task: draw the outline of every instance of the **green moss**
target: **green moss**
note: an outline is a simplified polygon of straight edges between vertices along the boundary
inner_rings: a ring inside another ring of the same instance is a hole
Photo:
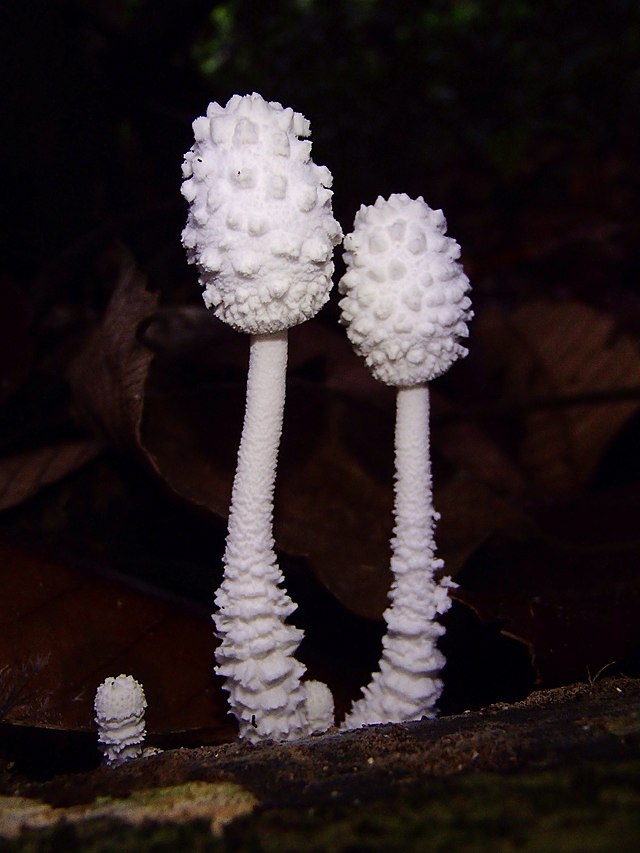
[[[183,849],[175,846],[183,834],[198,840],[197,847],[189,846],[184,849],[214,850],[219,848],[211,846],[215,837],[220,835],[226,823],[253,810],[257,802],[254,796],[240,786],[230,783],[208,783],[196,781],[176,786],[135,792],[125,798],[100,797],[90,805],[56,809],[38,801],[15,797],[0,797],[0,849],[17,850],[71,851],[88,849],[115,852],[143,849],[164,850]],[[20,826],[25,827],[18,836]]]
[[[555,853],[635,853],[640,847],[640,759],[623,762],[586,764],[577,767],[511,774],[479,773],[434,780],[426,778],[418,785],[396,787],[387,795],[367,802],[347,801],[342,793],[330,801],[314,807],[255,810],[227,825],[221,838],[212,836],[209,820],[194,819],[162,825],[147,823],[133,825],[109,818],[98,818],[39,831],[31,830],[2,846],[3,853],[74,853],[81,850],[90,853],[135,853],[139,851],[212,851],[216,853],[289,853],[329,851],[336,853],[401,850],[410,853],[474,853],[487,850],[493,853],[548,853],[551,849]],[[161,803],[167,792],[144,792],[147,802]]]
[[[519,850],[528,853],[587,853],[614,850],[618,853],[635,853],[640,847],[640,761],[625,763],[512,775],[485,773],[436,781],[426,780],[419,785],[397,791],[394,796],[368,803],[350,805],[343,803],[303,811],[285,810],[267,812],[242,819],[227,829],[225,850],[283,853],[298,851],[402,851],[424,853],[490,850],[495,853]]]
[[[121,822],[101,819],[88,821],[77,825],[65,824],[41,831],[26,831],[19,839],[3,843],[2,850],[8,853],[77,853],[145,853],[174,853],[178,851],[193,851],[197,853],[216,853],[225,849],[220,841],[212,837],[207,821],[195,821],[187,824],[167,825],[152,825],[136,828]]]

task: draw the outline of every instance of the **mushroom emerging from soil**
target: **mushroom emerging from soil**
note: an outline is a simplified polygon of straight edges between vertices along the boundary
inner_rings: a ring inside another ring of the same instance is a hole
[[[310,733],[305,688],[300,680],[306,668],[293,657],[303,633],[284,621],[296,607],[281,586],[283,577],[276,560],[272,530],[273,495],[285,397],[288,328],[313,317],[328,299],[333,271],[332,253],[343,234],[331,211],[331,175],[327,167],[315,165],[310,158],[309,122],[300,114],[255,94],[232,97],[225,107],[211,102],[206,115],[193,122],[195,143],[184,160],[182,192],[191,207],[182,238],[190,262],[197,265],[205,303],[218,318],[251,336],[245,416],[232,494],[224,566],[224,578],[216,596],[217,612],[213,616],[220,644],[216,651],[217,673],[225,677],[231,711],[238,720],[240,736],[254,742],[264,738],[288,740]]]
[[[354,231],[344,238],[347,271],[340,282],[342,320],[350,340],[377,379],[397,387],[395,446],[396,478],[391,568],[393,580],[384,617],[387,627],[379,668],[342,725],[349,729],[372,723],[408,721],[435,715],[435,706],[443,687],[439,675],[445,660],[435,643],[445,630],[435,619],[450,607],[449,589],[455,584],[447,577],[437,577],[444,563],[435,556],[434,526],[438,516],[433,507],[429,441],[429,383],[468,352],[458,341],[469,334],[466,323],[471,317],[468,280],[457,260],[461,252],[457,243],[445,235],[446,222],[441,210],[432,210],[421,197],[415,200],[397,193],[386,200],[379,197],[373,206],[362,206],[355,218]]]
[[[122,674],[116,677],[109,677],[98,687],[94,701],[95,721],[98,727],[98,742],[102,746],[105,763],[114,766],[143,755],[143,744],[146,733],[144,715],[147,706],[143,686],[131,676]]]

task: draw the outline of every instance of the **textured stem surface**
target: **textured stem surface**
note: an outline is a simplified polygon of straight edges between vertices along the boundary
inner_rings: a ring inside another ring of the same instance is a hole
[[[244,570],[261,569],[267,564],[275,564],[274,542],[272,532],[273,498],[285,400],[287,353],[287,331],[271,334],[250,336],[250,355],[243,429],[239,447],[231,501],[225,557],[225,564],[230,568],[240,568]]]
[[[414,386],[399,388],[397,392],[395,444],[396,479],[395,484],[395,522],[391,565],[393,580],[389,595],[390,604],[384,615],[387,627],[379,669],[363,692],[363,697],[355,703],[343,726],[349,728],[380,722],[401,722],[434,715],[442,685],[438,675],[444,663],[444,658],[435,645],[444,629],[435,619],[449,608],[448,588],[452,586],[450,579],[435,580],[434,573],[444,565],[435,555],[434,526],[437,515],[433,509],[431,467],[429,453],[429,392],[426,383]]]
[[[224,564],[224,580],[216,595],[217,612],[214,616],[216,631],[221,643],[216,651],[217,673],[224,676],[231,709],[239,722],[240,736],[253,741],[268,737],[279,740],[296,738],[306,732],[305,696],[300,681],[305,669],[293,656],[302,638],[302,631],[284,622],[296,606],[280,586],[283,577],[276,560],[272,528],[274,486],[284,407],[287,354],[287,331],[277,333],[252,336],[244,423],[233,487]]]

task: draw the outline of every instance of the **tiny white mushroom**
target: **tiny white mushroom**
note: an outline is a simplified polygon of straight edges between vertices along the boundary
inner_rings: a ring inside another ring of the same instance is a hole
[[[447,226],[441,211],[432,211],[421,197],[414,200],[403,194],[378,199],[373,206],[362,206],[356,216],[353,233],[345,238],[347,272],[338,287],[343,295],[340,305],[350,341],[378,380],[397,387],[395,445],[396,478],[391,568],[393,580],[389,595],[390,603],[384,615],[387,626],[379,668],[342,725],[348,729],[379,722],[401,722],[433,715],[443,686],[439,675],[445,661],[436,644],[445,629],[435,620],[451,606],[448,591],[455,584],[447,577],[436,577],[444,565],[435,555],[434,526],[438,516],[433,507],[429,441],[429,382],[447,370],[452,363],[468,352],[457,340],[468,333],[466,323],[471,317],[468,280],[456,259],[459,255],[458,243],[443,235]],[[388,269],[391,277],[374,286],[376,269]],[[353,276],[354,265],[368,276]],[[359,298],[359,289],[366,287],[366,299]],[[387,233],[388,242],[378,236]]]
[[[310,680],[303,683],[306,700],[307,715],[310,733],[322,733],[334,725],[334,702],[333,695],[325,683],[314,680]]]
[[[143,744],[146,732],[144,718],[144,714],[147,704],[142,685],[129,675],[122,674],[116,677],[109,677],[98,687],[94,701],[95,721],[98,727],[98,741],[102,748],[105,762],[113,766],[141,756],[143,752]]]
[[[343,235],[331,212],[330,171],[314,165],[299,137],[309,135],[309,123],[303,116],[255,94],[243,96],[234,95],[224,107],[210,103],[206,117],[194,121],[195,144],[185,156],[184,175],[183,194],[191,206],[182,238],[189,262],[197,264],[205,302],[219,319],[251,336],[245,415],[232,493],[222,584],[216,595],[215,627],[220,644],[216,650],[217,673],[223,676],[231,710],[238,721],[240,736],[254,742],[264,738],[287,740],[306,735],[318,725],[308,717],[306,689],[300,680],[306,668],[293,656],[302,638],[302,631],[284,622],[296,607],[281,586],[283,578],[276,560],[272,530],[273,496],[284,405],[288,328],[313,317],[329,297],[333,268],[332,251]],[[206,207],[208,197],[215,197],[216,208]]]

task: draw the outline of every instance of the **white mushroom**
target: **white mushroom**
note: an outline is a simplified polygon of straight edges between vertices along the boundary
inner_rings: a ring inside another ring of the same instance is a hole
[[[334,701],[332,693],[325,683],[314,680],[308,680],[303,683],[305,694],[309,733],[323,733],[334,724]]]
[[[98,727],[98,741],[102,747],[105,762],[109,765],[118,765],[134,758],[140,757],[143,753],[143,744],[146,732],[144,718],[144,713],[147,705],[143,688],[132,676],[122,674],[116,677],[109,677],[98,687],[94,701],[95,721]]]
[[[344,238],[347,271],[339,284],[341,316],[351,342],[378,380],[397,387],[395,446],[396,477],[391,569],[393,580],[384,617],[387,625],[379,668],[348,715],[342,727],[349,729],[372,723],[407,721],[433,715],[443,686],[439,675],[445,661],[436,644],[445,629],[435,620],[451,606],[448,591],[455,584],[447,577],[437,577],[444,563],[435,556],[434,526],[438,516],[433,507],[429,441],[429,401],[428,382],[446,371],[455,360],[468,352],[458,341],[469,334],[466,323],[471,317],[468,280],[457,260],[460,254],[458,243],[445,235],[446,223],[441,210],[432,210],[421,197],[414,201],[404,194],[378,199],[373,206],[362,206],[356,216],[353,232]]]
[[[296,607],[281,586],[283,578],[276,560],[272,530],[273,496],[284,403],[288,328],[312,317],[328,299],[333,269],[332,252],[343,234],[331,211],[330,170],[315,165],[310,158],[309,122],[300,114],[255,94],[232,97],[225,107],[211,103],[205,116],[194,121],[195,144],[185,156],[182,191],[191,208],[182,237],[189,261],[197,265],[205,303],[218,318],[251,336],[245,417],[232,494],[222,584],[216,596],[215,628],[221,642],[216,651],[217,672],[224,677],[231,710],[239,722],[240,736],[253,742],[266,737],[284,741],[310,733],[302,678],[305,668],[294,656],[303,632],[284,622]]]

